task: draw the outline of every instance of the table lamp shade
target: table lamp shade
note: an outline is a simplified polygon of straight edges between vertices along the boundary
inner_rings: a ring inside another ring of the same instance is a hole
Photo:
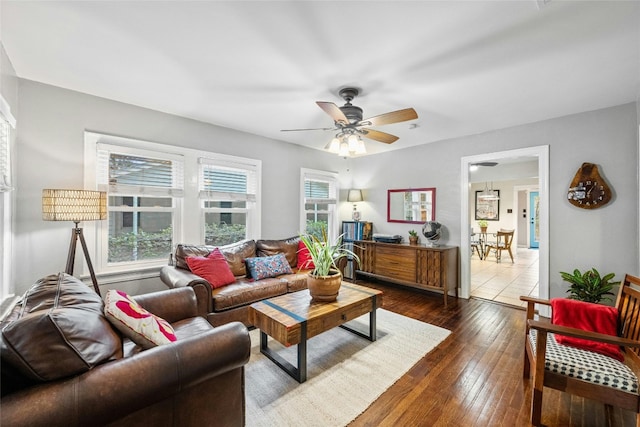
[[[359,202],[363,201],[362,191],[358,189],[350,189],[348,193],[347,201],[350,202]]]
[[[75,222],[99,220],[103,220],[107,218],[107,205],[106,192],[85,190],[47,189],[43,189],[42,196],[42,210],[43,220],[50,221],[71,221]]]

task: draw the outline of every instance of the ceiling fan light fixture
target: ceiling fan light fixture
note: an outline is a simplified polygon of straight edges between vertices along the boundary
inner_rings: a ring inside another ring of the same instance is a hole
[[[329,152],[334,153],[338,153],[340,148],[340,140],[336,137],[334,137],[329,144]]]
[[[348,143],[349,151],[354,152],[357,150],[358,146],[359,139],[357,135],[353,134],[350,134],[347,139]]]
[[[366,154],[366,148],[363,140],[361,139],[359,139],[358,145],[356,151],[355,149],[355,154]]]
[[[339,156],[349,156],[349,146],[347,142],[346,141],[342,141],[340,144],[340,147],[338,153]]]

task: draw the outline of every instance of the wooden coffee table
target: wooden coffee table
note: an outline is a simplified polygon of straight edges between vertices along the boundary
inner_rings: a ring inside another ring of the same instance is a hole
[[[312,302],[308,289],[291,293],[254,303],[249,308],[249,318],[252,324],[260,329],[260,351],[277,365],[300,383],[307,380],[307,340],[337,326],[363,337],[371,341],[376,341],[376,309],[382,305],[382,291],[349,283],[343,282],[336,302]],[[297,345],[297,367],[269,348],[267,334],[285,346]],[[364,334],[343,324],[369,312],[369,334]]]

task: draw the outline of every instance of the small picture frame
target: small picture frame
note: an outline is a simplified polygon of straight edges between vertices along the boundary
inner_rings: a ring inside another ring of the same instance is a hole
[[[496,200],[491,200],[483,199],[479,198],[480,194],[484,192],[479,190],[475,192],[475,220],[499,221],[499,202],[500,202],[499,198],[500,190],[492,190],[490,191],[498,197]]]

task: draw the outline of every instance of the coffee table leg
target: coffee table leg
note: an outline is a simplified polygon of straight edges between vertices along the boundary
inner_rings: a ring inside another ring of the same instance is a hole
[[[301,340],[299,344],[297,344],[297,368],[274,351],[268,348],[268,335],[260,330],[260,351],[290,376],[300,383],[306,382],[307,376],[307,322],[301,322]]]
[[[369,336],[357,330],[345,325],[340,325],[340,327],[350,332],[367,339],[372,342],[376,341],[377,337],[376,316],[377,309],[376,306],[376,299],[375,294],[372,298],[372,309],[369,315]]]

